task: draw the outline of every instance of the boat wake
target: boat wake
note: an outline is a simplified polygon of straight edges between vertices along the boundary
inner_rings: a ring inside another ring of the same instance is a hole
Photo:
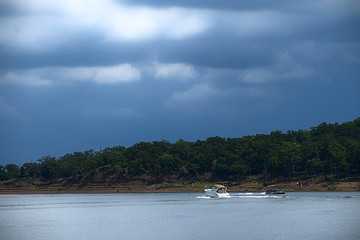
[[[263,193],[240,193],[236,194],[236,193],[230,195],[227,199],[232,198],[255,199],[263,199],[270,198],[272,199],[283,198],[286,196],[282,196],[266,195],[264,191]],[[217,198],[212,198],[208,196],[198,196],[195,198],[200,199],[219,199]],[[223,199],[225,198],[220,198]]]
[[[195,198],[200,199],[212,199],[208,196],[198,196]]]
[[[241,195],[237,196],[231,195],[230,198],[240,198],[253,199],[257,199],[272,198],[282,198],[284,197],[269,195]]]

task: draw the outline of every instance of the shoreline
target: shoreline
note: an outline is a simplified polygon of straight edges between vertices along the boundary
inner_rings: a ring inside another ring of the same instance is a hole
[[[18,183],[16,184],[6,184],[0,181],[0,195],[25,194],[96,194],[119,193],[172,193],[195,192],[203,193],[204,189],[209,187],[204,183],[203,185],[197,184],[196,186],[191,184],[176,184],[162,183],[150,185],[146,185],[142,183],[134,182],[123,184],[114,184],[110,185],[100,184],[90,184],[86,186],[76,185],[66,186],[62,186],[58,184],[51,184],[39,186],[35,186],[31,184]],[[298,182],[287,182],[279,184],[281,189],[287,192],[355,192],[360,191],[360,182],[334,182],[310,183],[302,184]],[[236,184],[224,183],[224,185],[228,186],[228,192],[265,192],[267,189],[257,182],[247,182],[249,183]]]

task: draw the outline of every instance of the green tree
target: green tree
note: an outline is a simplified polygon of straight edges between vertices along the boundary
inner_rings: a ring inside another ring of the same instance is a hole
[[[282,144],[282,148],[280,153],[280,157],[281,161],[284,165],[286,174],[290,174],[294,172],[295,171],[302,170],[301,167],[300,162],[302,158],[301,157],[301,145],[295,142],[285,142]]]
[[[19,167],[15,164],[9,164],[5,165],[5,180],[11,179],[15,178],[19,176]]]
[[[133,161],[129,162],[128,169],[129,173],[135,175],[140,175],[146,173],[146,171],[143,165],[143,161],[140,157],[139,159],[137,159]]]
[[[324,173],[324,168],[325,162],[320,159],[319,157],[315,157],[306,161],[306,170],[308,174],[315,174]]]
[[[345,172],[349,170],[349,167],[347,161],[346,163],[347,154],[346,149],[341,145],[337,143],[335,143],[331,145],[330,144],[329,149],[331,165],[332,170],[331,168],[332,173],[334,173]]]
[[[160,158],[160,162],[162,171],[164,172],[173,174],[179,172],[180,164],[180,160],[178,159],[180,158],[174,157],[168,153],[164,153]]]
[[[229,167],[227,163],[225,158],[223,157],[221,157],[217,159],[216,162],[214,170],[214,172],[220,174],[224,174],[228,173],[229,169]]]
[[[229,169],[231,173],[238,175],[238,176],[243,175],[244,175],[248,172],[248,168],[245,163],[243,163],[239,161],[240,162],[235,162],[231,165]]]
[[[59,176],[58,172],[56,157],[46,156],[38,160],[40,163],[40,170],[42,178],[47,179],[54,179],[58,177]]]
[[[20,168],[20,176],[24,178],[36,178],[40,177],[41,174],[39,164],[35,163],[24,163]]]

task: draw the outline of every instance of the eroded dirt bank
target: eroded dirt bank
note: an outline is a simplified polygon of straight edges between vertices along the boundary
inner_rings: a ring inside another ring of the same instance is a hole
[[[202,192],[207,188],[216,183],[220,183],[227,186],[229,192],[261,192],[266,190],[266,187],[259,177],[253,176],[237,182],[235,181],[193,181],[163,181],[154,183],[145,178],[135,180],[119,179],[115,180],[93,179],[80,178],[58,179],[54,181],[49,181],[18,179],[4,182],[0,182],[0,194],[36,194],[75,193],[128,193],[165,192]],[[275,179],[268,184],[278,184],[284,190],[288,192],[291,191],[360,191],[360,181],[298,181],[295,179]]]

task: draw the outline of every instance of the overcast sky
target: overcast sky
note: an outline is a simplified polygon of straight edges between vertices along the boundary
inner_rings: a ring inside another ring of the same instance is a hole
[[[44,0],[1,0],[0,8],[0,164],[32,162],[46,155],[58,157],[73,152],[123,145],[130,146],[141,141],[167,140],[173,142],[182,139],[189,141],[204,140],[210,136],[239,137],[261,133],[267,134],[274,130],[289,130],[308,129],[323,122],[329,123],[350,121],[360,116],[360,0],[304,0],[300,1],[280,0],[276,1],[230,0],[177,0],[173,1],[157,0],[64,0],[60,1]]]

